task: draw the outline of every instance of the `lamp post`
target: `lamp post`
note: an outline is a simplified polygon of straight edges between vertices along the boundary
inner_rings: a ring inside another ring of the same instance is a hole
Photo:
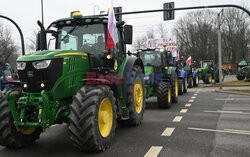
[[[220,10],[222,11],[218,13],[218,51],[219,67],[219,78],[220,90],[222,90],[222,54],[221,50],[222,52],[221,48],[222,50],[221,45],[221,29],[220,31],[221,25],[221,17],[223,13],[223,10]]]
[[[43,0],[41,0],[41,10],[42,22],[43,26],[44,24],[44,17],[43,4]]]

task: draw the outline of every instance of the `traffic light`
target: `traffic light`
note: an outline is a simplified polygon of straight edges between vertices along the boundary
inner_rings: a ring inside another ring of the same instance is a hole
[[[113,10],[114,8],[114,13],[116,14],[117,13],[121,13],[122,11],[122,7],[114,7]],[[122,21],[122,15],[115,15],[115,17],[116,17],[116,21]]]
[[[174,20],[175,18],[175,14],[174,10],[170,11],[165,11],[163,12],[164,20],[165,21],[170,20]],[[176,6],[174,6],[174,2],[170,2],[168,3],[164,3],[163,8],[164,9],[172,9]]]

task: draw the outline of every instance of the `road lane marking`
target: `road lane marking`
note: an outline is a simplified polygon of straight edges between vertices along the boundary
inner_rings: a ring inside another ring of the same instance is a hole
[[[193,99],[197,98],[193,96],[194,97],[190,97]]]
[[[194,96],[197,96],[199,94],[195,93]]]
[[[52,127],[50,128],[55,127],[59,124],[55,124],[51,126]]]
[[[161,151],[163,147],[161,146],[152,146],[149,150],[144,156],[145,157],[157,157],[160,152]]]
[[[235,100],[232,98],[216,98],[216,100],[222,101],[226,101]]]
[[[176,128],[166,128],[162,134],[160,135],[163,136],[171,136],[173,132],[175,129]]]
[[[192,105],[190,104],[186,104],[185,107],[190,107]]]
[[[250,131],[246,130],[241,130],[229,129],[223,129],[229,131],[239,132],[250,133]]]
[[[187,102],[194,102],[194,100],[190,100]]]
[[[173,120],[173,122],[180,122],[181,121],[183,117],[181,116],[176,116]]]
[[[180,113],[186,113],[188,110],[189,109],[181,109]]]
[[[204,131],[213,132],[224,133],[239,134],[250,135],[250,131],[249,133],[247,132],[237,131],[223,130],[217,130],[211,129],[197,128],[188,127],[189,130]]]
[[[225,111],[221,110],[213,111],[206,110],[203,112],[210,113],[222,113],[235,114],[244,114],[249,115],[250,113],[239,111]]]

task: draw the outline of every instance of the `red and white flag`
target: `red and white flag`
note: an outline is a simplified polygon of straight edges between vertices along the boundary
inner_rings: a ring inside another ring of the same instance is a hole
[[[179,51],[177,54],[176,60],[177,60],[181,59],[179,57]]]
[[[186,63],[191,63],[191,55],[186,61]]]
[[[111,6],[108,10],[108,28],[107,32],[108,36],[107,41],[106,50],[108,50],[115,47],[116,43],[118,43],[119,40],[117,31],[116,22],[115,14],[113,8],[113,0],[111,0]]]

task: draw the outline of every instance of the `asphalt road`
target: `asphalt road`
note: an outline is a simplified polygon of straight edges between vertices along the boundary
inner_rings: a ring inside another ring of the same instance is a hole
[[[47,129],[45,133],[41,134],[40,140],[33,146],[26,148],[15,150],[0,147],[0,157],[38,157],[51,156],[66,157],[70,156],[111,157],[135,157],[148,156],[153,157],[155,156],[164,157],[168,156],[173,157],[187,156],[194,157],[210,156],[214,157],[220,156],[231,157],[250,157],[250,97],[246,96],[216,93],[212,87],[204,88],[202,83],[199,88],[195,88],[189,89],[188,93],[179,97],[179,102],[173,105],[168,109],[158,109],[155,97],[148,100],[144,118],[142,125],[135,127],[124,127],[118,126],[113,144],[109,149],[104,152],[98,153],[79,152],[74,148],[69,139],[67,125],[58,125],[51,128]]]

